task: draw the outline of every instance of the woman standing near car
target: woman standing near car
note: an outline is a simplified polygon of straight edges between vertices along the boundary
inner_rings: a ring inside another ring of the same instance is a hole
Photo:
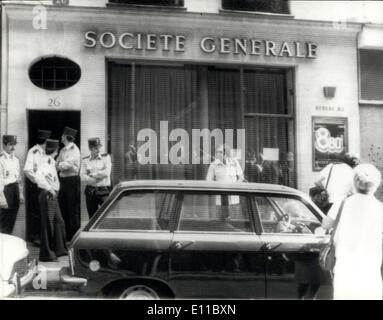
[[[372,164],[361,164],[354,169],[354,184],[357,193],[344,200],[343,210],[339,213],[339,209],[341,205],[342,201],[335,203],[329,212],[328,216],[323,220],[322,227],[326,229],[331,229],[338,214],[341,214],[335,236],[335,249],[336,261],[334,269],[334,299],[346,299],[350,300],[363,299],[382,299],[383,294],[381,269],[382,259],[383,204],[374,197],[375,192],[379,186],[381,181],[381,174]]]
[[[322,211],[326,214],[334,203],[341,201],[348,196],[355,192],[354,188],[353,179],[354,174],[353,169],[358,163],[358,159],[348,153],[342,155],[337,155],[334,161],[326,166],[319,174],[319,178],[313,183],[317,186],[321,186],[325,187],[328,193],[329,197],[329,205],[326,207],[321,207]]]

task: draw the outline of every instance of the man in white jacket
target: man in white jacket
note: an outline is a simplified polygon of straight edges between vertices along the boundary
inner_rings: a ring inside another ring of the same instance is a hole
[[[65,225],[58,203],[57,197],[60,188],[60,184],[56,168],[56,163],[54,158],[56,157],[59,144],[59,140],[52,140],[48,139],[46,143],[46,155],[43,157],[42,162],[37,171],[35,177],[36,182],[38,186],[39,194],[38,198],[41,215],[41,239],[39,261],[56,261],[58,256],[59,257],[67,254],[66,242]]]

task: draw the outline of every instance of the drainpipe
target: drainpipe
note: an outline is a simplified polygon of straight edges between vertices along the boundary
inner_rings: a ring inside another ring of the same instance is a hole
[[[1,3],[0,22],[1,29],[0,44],[0,135],[3,135],[7,133],[7,129],[8,119],[7,120],[8,112],[7,100],[8,74],[8,58],[8,21],[6,15],[5,5]]]
[[[2,76],[2,6],[3,6],[1,2],[0,5],[0,45],[0,135],[1,137],[3,132],[2,127],[2,117],[3,119],[2,112],[2,98],[1,100],[2,92],[1,84]]]
[[[358,75],[357,73],[358,85],[358,104],[360,108],[359,102],[361,99],[361,79],[360,60],[360,53],[359,46],[360,38],[362,35],[364,31],[366,24],[367,23],[362,23],[361,26],[360,30],[357,35],[356,40],[357,58],[357,65],[358,63],[357,69]]]

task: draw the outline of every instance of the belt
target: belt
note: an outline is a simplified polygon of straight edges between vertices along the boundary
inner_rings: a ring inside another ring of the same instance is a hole
[[[59,175],[59,178],[63,179],[68,178],[79,177],[78,173],[77,175],[75,174],[73,175],[67,176],[63,176]]]
[[[3,187],[10,187],[15,186],[19,184],[18,182],[13,182],[8,184],[7,184]]]

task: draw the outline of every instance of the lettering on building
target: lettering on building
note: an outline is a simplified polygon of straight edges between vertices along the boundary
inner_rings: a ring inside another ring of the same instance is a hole
[[[200,39],[199,44],[200,50],[206,54],[257,56],[274,57],[303,58],[316,59],[318,48],[317,44],[310,42],[302,42],[298,41],[290,42],[285,41],[279,42],[274,41],[249,38],[241,38],[219,37],[204,36]],[[93,48],[100,47],[106,49],[111,49],[117,47],[125,50],[134,51],[158,51],[179,53],[183,53],[187,51],[187,37],[183,35],[160,34],[148,33],[147,34],[141,33],[124,32],[119,34],[112,32],[105,32],[99,33],[95,31],[87,31],[84,36],[84,46],[87,48]]]

